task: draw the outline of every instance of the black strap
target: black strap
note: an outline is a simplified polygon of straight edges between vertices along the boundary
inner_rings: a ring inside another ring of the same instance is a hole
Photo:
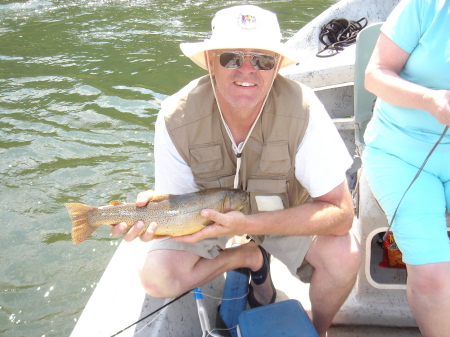
[[[383,241],[384,241],[386,237],[392,226],[393,222],[395,218],[400,205],[407,192],[418,177],[422,171],[427,162],[431,155],[434,151],[446,133],[449,127],[447,125],[440,137],[431,150],[425,159],[422,165],[419,169],[415,176],[408,187],[405,191],[401,199],[400,200],[391,220],[387,231],[385,233],[383,237]]]
[[[333,19],[322,26],[319,36],[320,42],[326,46],[315,55],[319,57],[329,57],[335,55],[346,47],[351,45],[356,42],[357,33],[366,27],[368,22],[366,18],[364,17],[357,21],[353,21],[342,18]],[[322,54],[327,50],[328,54]],[[365,20],[364,24],[360,23]]]

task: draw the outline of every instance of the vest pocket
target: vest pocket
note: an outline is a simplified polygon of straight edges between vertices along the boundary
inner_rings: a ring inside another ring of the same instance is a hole
[[[206,172],[209,176],[219,173],[217,172],[223,168],[223,161],[220,143],[211,143],[207,144],[203,144],[189,147],[189,150],[191,158],[190,166],[195,176],[196,175],[203,176]]]
[[[286,180],[284,179],[249,179],[247,190],[250,194],[250,206],[252,213],[281,209],[289,207],[289,201],[287,193]]]
[[[266,173],[281,174],[286,175],[291,168],[291,162],[289,152],[289,146],[287,140],[282,142],[278,142],[268,143],[263,144],[262,154],[261,155],[260,168],[262,172]]]
[[[220,188],[231,188],[233,187],[234,179],[235,175],[230,175],[232,176],[216,177],[212,177],[209,179],[199,179],[195,178],[195,181],[198,186],[200,186],[205,189]]]
[[[250,200],[244,209],[244,214],[258,213],[266,211],[280,209],[289,207],[289,200],[287,190],[286,179],[268,179],[252,178],[248,180],[247,192],[250,194]],[[258,244],[262,244],[266,236],[262,235],[252,236],[252,239]],[[263,203],[257,201],[265,198]]]

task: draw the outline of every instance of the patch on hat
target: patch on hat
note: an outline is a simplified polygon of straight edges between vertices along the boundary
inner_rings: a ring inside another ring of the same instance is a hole
[[[241,28],[250,30],[255,28],[258,26],[258,22],[255,15],[249,14],[239,14],[238,20],[238,24]]]

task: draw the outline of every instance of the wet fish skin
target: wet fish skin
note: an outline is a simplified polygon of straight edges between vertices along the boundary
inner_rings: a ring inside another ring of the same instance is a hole
[[[72,221],[72,240],[75,245],[87,239],[101,225],[112,225],[124,222],[128,227],[127,231],[138,221],[144,221],[144,227],[140,233],[144,233],[152,222],[157,222],[156,236],[180,236],[194,233],[212,223],[208,220],[200,216],[200,211],[208,208],[224,213],[234,210],[239,211],[248,203],[248,193],[240,189],[231,189],[217,188],[179,195],[163,195],[153,196],[152,200],[145,206],[139,207],[132,203],[122,203],[114,200],[109,206],[96,207],[75,203],[66,203],[65,205]]]

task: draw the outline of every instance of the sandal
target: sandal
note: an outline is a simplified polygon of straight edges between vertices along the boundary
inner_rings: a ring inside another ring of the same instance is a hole
[[[276,299],[276,290],[272,281],[270,274],[270,256],[262,246],[258,246],[263,256],[263,266],[259,270],[254,272],[252,270],[250,273],[252,280],[256,285],[260,285],[264,283],[269,276],[273,294],[271,299],[268,305],[274,303]],[[248,302],[251,308],[259,307],[264,305],[260,303],[255,298],[252,285],[250,283],[249,287]]]

